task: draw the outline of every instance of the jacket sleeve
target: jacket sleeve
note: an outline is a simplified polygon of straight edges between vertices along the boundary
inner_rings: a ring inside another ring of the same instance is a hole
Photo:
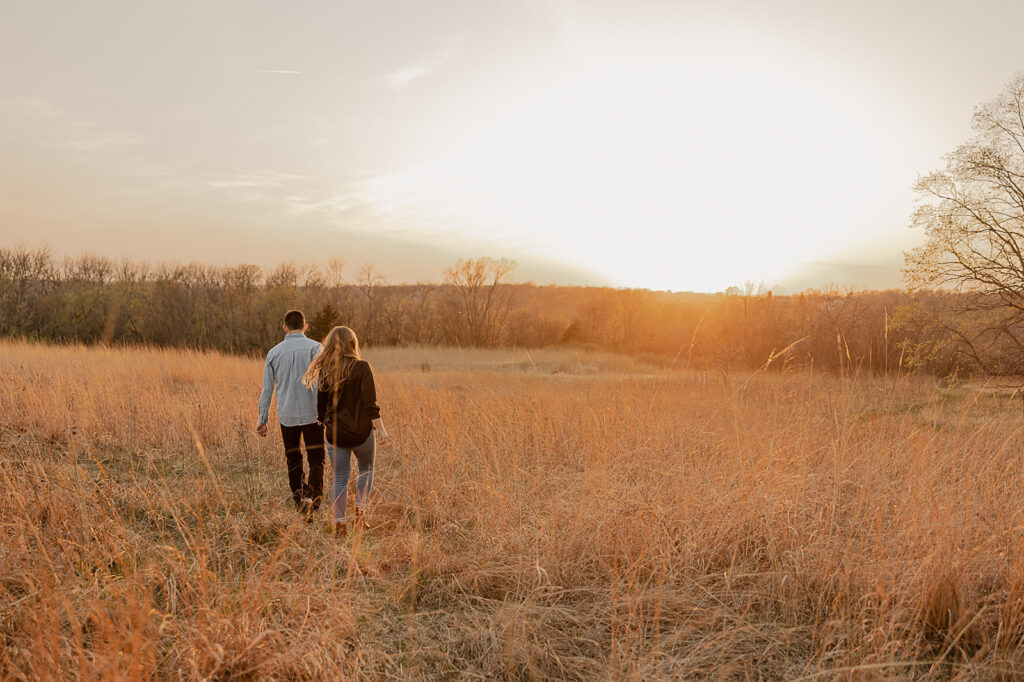
[[[326,390],[318,390],[317,395],[317,419],[321,424],[325,423],[325,418],[331,395],[331,392]]]
[[[376,419],[380,417],[380,409],[377,401],[374,378],[369,364],[367,363],[361,379],[361,404],[370,420]]]
[[[269,418],[269,412],[274,389],[275,379],[273,366],[271,361],[273,356],[268,353],[264,369],[262,390],[259,399],[258,408],[259,418],[259,423],[266,424]]]

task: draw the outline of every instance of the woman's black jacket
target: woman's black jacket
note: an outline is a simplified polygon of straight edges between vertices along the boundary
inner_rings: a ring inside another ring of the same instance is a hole
[[[362,444],[370,435],[373,428],[372,421],[380,417],[380,409],[377,403],[374,379],[370,366],[365,360],[359,360],[353,365],[349,378],[338,387],[329,386],[324,390],[318,390],[318,420],[325,425],[327,441],[336,446],[343,447],[351,447]]]

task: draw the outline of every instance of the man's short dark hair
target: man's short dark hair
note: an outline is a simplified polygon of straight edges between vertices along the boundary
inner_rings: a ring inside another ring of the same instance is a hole
[[[290,310],[285,314],[284,321],[285,326],[292,330],[301,330],[305,324],[305,319],[303,313],[298,310]]]

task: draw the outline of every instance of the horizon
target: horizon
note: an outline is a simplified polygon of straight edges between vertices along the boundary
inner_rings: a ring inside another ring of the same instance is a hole
[[[172,259],[166,260],[150,260],[134,259],[126,256],[118,258],[95,252],[84,252],[64,255],[47,246],[33,248],[21,244],[14,247],[0,246],[0,252],[40,254],[48,254],[54,265],[66,265],[79,259],[96,258],[106,259],[113,267],[128,264],[148,269],[145,274],[152,274],[153,269],[195,266],[228,269],[246,266],[254,266],[260,269],[260,277],[265,281],[281,266],[293,266],[300,277],[314,268],[321,275],[333,275],[339,278],[327,287],[362,287],[358,280],[364,268],[371,268],[375,277],[383,275],[375,263],[364,262],[356,265],[340,262],[340,267],[331,262],[285,260],[264,264],[239,261],[193,260]],[[601,283],[567,282],[543,282],[516,277],[519,263],[514,262],[515,267],[501,281],[501,286],[517,286],[607,289],[621,291],[639,291],[657,294],[715,296],[736,294],[758,296],[766,295],[781,296],[821,293],[833,290],[854,294],[907,290],[903,285],[873,288],[839,283],[834,281],[797,290],[789,290],[783,287],[772,287],[764,282],[747,281],[715,291],[656,289]],[[457,261],[451,261],[434,277],[417,280],[390,281],[387,277],[375,286],[391,287],[446,286],[444,269],[456,265]],[[488,256],[480,256],[486,260],[497,260]],[[331,271],[335,266],[340,275]],[[473,258],[459,260],[479,260]],[[300,289],[307,285],[299,284]],[[931,291],[942,291],[938,288]]]
[[[437,3],[426,6],[321,2],[304,14],[270,3],[152,6],[112,0],[99,6],[12,5],[0,32],[6,88],[1,100],[0,247],[51,248],[57,257],[94,253],[119,260],[218,264],[345,261],[348,274],[369,263],[392,282],[438,281],[455,260],[485,256],[517,260],[517,281],[711,294],[752,281],[784,295],[833,285],[868,290],[902,288],[903,252],[921,244],[924,235],[908,228],[914,204],[913,182],[969,136],[973,107],[992,98],[1024,64],[1024,49],[1013,37],[1024,7],[993,1],[975,5],[873,2],[853,8],[790,0],[767,7],[749,0],[733,0],[710,7],[646,1],[624,8],[615,2]],[[964,39],[951,45],[933,39],[959,26]]]

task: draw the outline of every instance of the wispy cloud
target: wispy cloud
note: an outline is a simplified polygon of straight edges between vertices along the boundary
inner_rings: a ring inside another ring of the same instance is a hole
[[[24,115],[52,119],[66,118],[66,113],[62,111],[52,103],[45,99],[29,97],[0,98],[0,111],[12,115]]]
[[[403,67],[389,74],[388,81],[392,88],[397,89],[401,89],[407,86],[413,81],[432,72],[441,63],[437,60],[430,60],[417,64]]]
[[[414,81],[430,74],[457,55],[459,47],[465,36],[460,35],[450,38],[441,51],[432,57],[419,62],[401,67],[391,72],[387,78],[390,87],[397,90],[404,89]]]
[[[291,213],[297,215],[326,212],[333,213],[350,211],[355,207],[349,195],[344,193],[324,198],[315,198],[305,195],[290,195],[282,198]]]
[[[226,174],[207,176],[205,183],[207,187],[215,189],[272,189],[282,187],[295,181],[302,180],[306,176],[267,170],[269,171],[257,171],[248,173]]]
[[[111,148],[137,144],[143,141],[142,137],[134,133],[115,130],[80,113],[62,108],[48,100],[39,98],[2,98],[0,104],[0,137],[6,132],[21,139],[30,139],[39,144],[54,148],[65,148],[80,152],[91,152]]]

